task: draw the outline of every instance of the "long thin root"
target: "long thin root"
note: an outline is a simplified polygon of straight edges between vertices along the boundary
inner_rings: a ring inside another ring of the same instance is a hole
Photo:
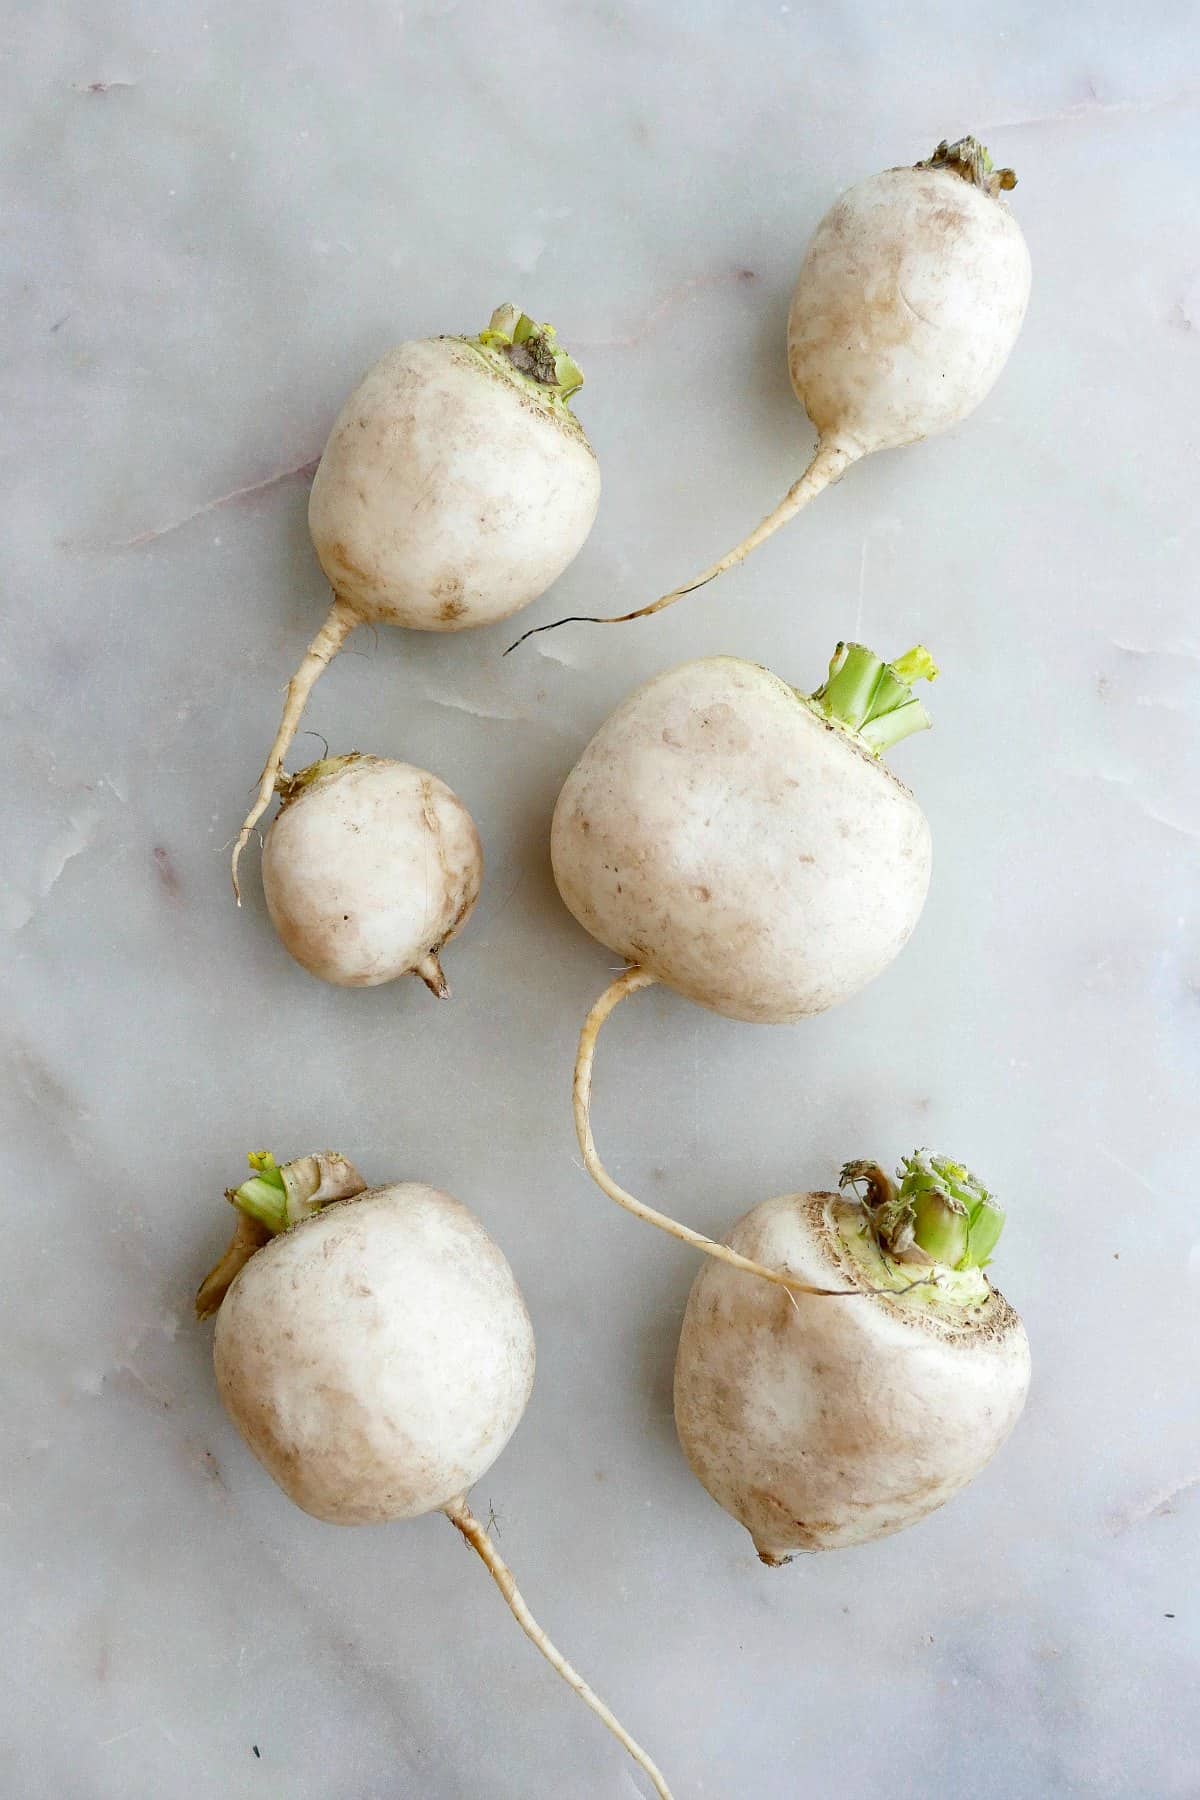
[[[589,1013],[581,1032],[574,1074],[573,1099],[576,1133],[586,1169],[601,1190],[633,1215],[711,1257],[743,1271],[764,1278],[790,1292],[831,1297],[857,1297],[858,1289],[827,1289],[800,1282],[783,1271],[763,1265],[661,1213],[633,1196],[611,1177],[598,1156],[591,1127],[590,1112],[593,1062],[599,1031],[616,1006],[629,995],[655,984],[657,977],[643,967],[628,968],[604,992]]]
[[[795,482],[781,501],[746,538],[704,572],[688,583],[631,612],[613,616],[574,615],[529,629],[504,651],[505,656],[533,635],[575,622],[600,623],[625,623],[651,616],[704,586],[739,564],[829,485],[837,480],[862,453],[856,447],[831,441],[820,441],[805,473]]]
[[[282,768],[283,760],[295,736],[308,698],[317,680],[340,650],[349,634],[362,622],[361,615],[344,601],[335,597],[323,625],[310,644],[303,660],[289,683],[283,715],[263,771],[255,801],[245,820],[232,850],[231,869],[234,893],[239,907],[241,902],[238,868],[241,854],[258,821],[271,803]]]
[[[464,1496],[444,1507],[446,1515],[481,1559],[522,1630],[560,1676],[608,1728],[648,1777],[661,1800],[673,1800],[665,1778],[649,1756],[628,1733],[607,1706],[554,1645],[529,1610],[511,1572],[484,1528],[472,1514]]]

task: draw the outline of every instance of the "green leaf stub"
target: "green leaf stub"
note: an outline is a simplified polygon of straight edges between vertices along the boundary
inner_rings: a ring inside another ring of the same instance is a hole
[[[248,1153],[247,1161],[256,1173],[229,1196],[240,1210],[275,1234],[285,1230],[290,1223],[287,1190],[283,1174],[269,1151]]]
[[[865,645],[842,642],[835,648],[826,682],[810,696],[800,696],[833,722],[857,737],[864,747],[877,757],[912,733],[929,728],[932,723],[925,708],[909,684],[918,679],[933,681],[940,672],[927,649],[919,644],[892,663],[886,663]]]
[[[250,1153],[247,1160],[255,1173],[236,1190],[230,1190],[227,1197],[237,1208],[276,1236],[334,1201],[360,1194],[366,1187],[354,1166],[335,1152],[319,1152],[278,1165],[269,1151]]]
[[[542,390],[545,395],[566,405],[584,383],[582,371],[566,351],[559,347],[555,327],[534,320],[510,302],[495,310],[488,325],[476,338],[465,341],[504,360],[510,370]]]
[[[936,1259],[955,1269],[986,1268],[997,1245],[1006,1216],[984,1185],[963,1164],[921,1149],[903,1160],[898,1175],[900,1200],[913,1203],[917,1243],[922,1243],[920,1219],[927,1218],[932,1234],[942,1229],[941,1222],[950,1210],[963,1221],[958,1234],[945,1240],[947,1249],[958,1246],[957,1258],[937,1253],[931,1241],[921,1245]]]
[[[865,1184],[867,1192],[861,1202],[880,1252],[893,1263],[921,1265],[958,1273],[983,1270],[991,1259],[1005,1223],[1005,1214],[982,1183],[961,1163],[922,1149],[903,1159],[894,1185],[877,1165],[866,1162],[849,1163],[842,1169],[841,1186]]]

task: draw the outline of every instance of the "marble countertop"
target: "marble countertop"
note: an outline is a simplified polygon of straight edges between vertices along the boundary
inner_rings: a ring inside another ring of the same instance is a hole
[[[227,1228],[221,1196],[250,1148],[341,1147],[374,1179],[431,1178],[478,1210],[515,1265],[539,1335],[539,1380],[519,1433],[476,1493],[542,1621],[663,1765],[680,1800],[1182,1798],[1200,1795],[1200,1230],[1194,1196],[1200,1058],[1197,419],[1200,414],[1200,276],[1194,170],[1200,137],[1194,14],[1002,0],[967,30],[961,8],[550,4],[519,9],[357,0],[340,6],[66,4],[12,13],[4,31],[3,677],[6,849],[0,874],[5,1241],[0,1264],[0,1539],[6,1631],[0,1789],[22,1799],[625,1800],[647,1791],[617,1747],[531,1650],[444,1520],[342,1533],[292,1511],[223,1417],[190,1295]],[[759,1198],[828,1183],[843,1160],[933,1144],[970,1160],[1010,1206],[998,1278],[1029,1324],[1034,1390],[1014,1440],[965,1496],[911,1534],[771,1572],[688,1473],[672,1432],[669,1374],[694,1257],[619,1213],[580,1170],[567,1101],[575,1032],[613,963],[565,914],[548,873],[547,822],[558,786],[591,731],[633,683],[689,655],[730,650],[811,686],[843,634],[894,653],[920,638],[939,656],[935,731],[895,753],[933,824],[935,881],[919,931],[892,971],[845,1008],[788,1030],[737,1026],[655,993],[614,1021],[600,1060],[596,1128],[623,1181],[716,1234]],[[305,526],[306,484],[335,410],[367,364],[399,338],[477,329],[503,299],[553,320],[588,374],[577,406],[602,460],[605,498],[585,552],[528,620],[642,604],[740,537],[804,466],[812,440],[783,368],[785,307],[807,234],[841,187],[971,130],[1011,165],[1035,270],[1032,308],[1011,365],[980,413],[947,437],[864,464],[734,576],[625,631],[568,628],[502,663],[507,628],[452,638],[364,632],[320,684],[305,723],[333,745],[405,757],[450,781],[481,824],[489,870],[479,913],[447,958],[456,998],[438,1007],[416,983],[355,994],[320,986],[288,961],[266,921],[253,852],[240,916],[229,898],[226,851],[273,730],[282,686],[327,603]]]

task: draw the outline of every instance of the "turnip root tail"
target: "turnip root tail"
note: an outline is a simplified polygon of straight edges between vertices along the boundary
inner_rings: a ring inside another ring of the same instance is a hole
[[[530,629],[509,646],[505,656],[531,636],[571,623],[625,623],[653,615],[709,583],[740,563],[843,473],[862,453],[856,446],[832,441],[820,441],[807,470],[792,486],[780,502],[744,540],[692,581],[627,614],[610,616],[573,615]]]
[[[859,1290],[819,1288],[793,1279],[784,1271],[765,1266],[655,1210],[625,1190],[610,1176],[598,1156],[590,1123],[592,1072],[595,1049],[600,1029],[617,1005],[631,994],[655,984],[658,978],[644,967],[630,967],[609,986],[590,1011],[581,1032],[574,1073],[573,1099],[576,1133],[586,1169],[601,1190],[636,1217],[713,1258],[793,1292],[834,1297],[855,1297]]]
[[[450,988],[437,956],[434,952],[429,952],[416,965],[414,971],[436,998],[443,999],[450,997]]]
[[[471,1512],[464,1496],[448,1504],[444,1509],[446,1515],[483,1562],[517,1622],[530,1640],[562,1678],[607,1727],[647,1776],[660,1800],[673,1800],[665,1778],[648,1755],[625,1730],[615,1716],[553,1644],[530,1612],[510,1571],[485,1530]]]
[[[335,597],[323,625],[310,644],[302,662],[289,683],[283,715],[262,775],[255,802],[245,820],[232,851],[231,870],[234,893],[239,907],[241,902],[238,868],[241,853],[257,823],[271,802],[282,768],[283,760],[295,736],[308,698],[317,680],[340,650],[349,634],[362,622],[361,615],[345,601]]]

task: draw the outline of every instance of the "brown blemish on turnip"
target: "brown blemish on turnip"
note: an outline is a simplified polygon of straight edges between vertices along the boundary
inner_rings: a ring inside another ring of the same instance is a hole
[[[444,578],[434,584],[432,591],[435,599],[439,601],[438,612],[439,619],[450,622],[464,617],[469,610],[464,597],[464,582],[461,575],[456,574]]]
[[[340,572],[355,581],[365,583],[369,582],[371,576],[351,556],[344,542],[338,540],[329,546],[329,557],[338,565]]]

